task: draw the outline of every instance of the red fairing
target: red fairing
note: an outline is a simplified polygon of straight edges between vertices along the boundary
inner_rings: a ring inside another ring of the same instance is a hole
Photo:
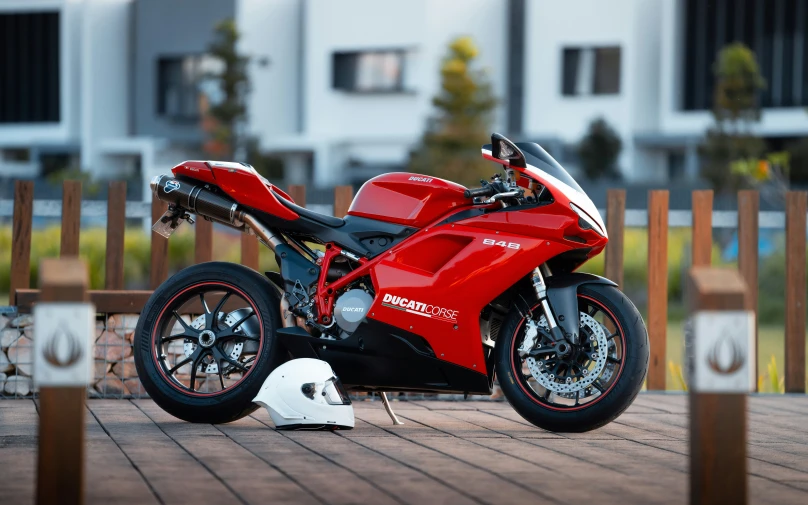
[[[371,179],[362,186],[353,201],[347,214],[419,228],[426,226],[439,217],[457,208],[470,206],[471,201],[462,195],[466,188],[458,184],[438,178],[410,173],[387,173]]]
[[[205,161],[185,161],[173,167],[172,172],[175,176],[191,178],[213,184],[217,184],[213,174],[213,173]]]
[[[491,300],[517,282],[535,267],[560,254],[581,247],[581,243],[563,237],[581,235],[577,217],[561,204],[550,204],[529,210],[514,212],[494,212],[447,224],[428,228],[394,249],[370,269],[376,295],[371,311],[371,318],[422,335],[429,343],[439,358],[480,372],[486,372],[480,329],[480,313]],[[608,240],[587,230],[593,255],[601,251]]]
[[[282,197],[292,201],[288,195],[266,181],[252,167],[234,162],[204,161],[187,161],[175,166],[172,170],[175,176],[184,176],[217,185],[239,204],[259,210],[286,220],[293,220],[298,219],[298,215],[280,203],[272,192],[273,190]]]

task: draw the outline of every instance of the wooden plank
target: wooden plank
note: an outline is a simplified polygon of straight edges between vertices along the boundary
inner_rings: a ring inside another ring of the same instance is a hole
[[[139,290],[122,290],[118,291],[100,290],[90,290],[88,292],[90,301],[96,306],[96,310],[100,313],[112,313],[116,312],[127,313],[136,313],[141,311],[153,291]],[[21,289],[16,291],[16,296],[12,302],[18,309],[20,313],[29,313],[32,307],[40,298],[40,291],[36,289]]]
[[[86,386],[57,387],[53,386],[42,386],[39,395],[40,401],[39,444],[36,491],[38,504],[84,504],[85,485],[84,478],[84,426]],[[40,269],[40,280],[42,300],[48,302],[78,302],[87,301],[88,272],[85,263],[73,258],[63,260],[47,259],[42,262]]]
[[[758,256],[759,228],[758,224],[759,214],[759,192],[752,190],[743,190],[738,193],[738,257],[739,271],[750,289],[746,298],[749,310],[753,310],[755,315],[754,347],[759,350],[758,339],[757,319],[758,311]],[[758,364],[755,362],[755,377],[759,376]]]
[[[151,253],[150,276],[150,288],[155,289],[168,277],[168,240],[155,232],[151,232]],[[167,209],[167,204],[154,197],[152,203],[152,223],[157,222]]]
[[[88,504],[121,504],[126,503],[148,505],[152,504],[157,505],[161,503],[158,498],[151,490],[148,484],[137,468],[132,465],[123,452],[107,434],[87,407],[86,453],[87,485],[86,496]]]
[[[745,504],[748,500],[747,471],[747,445],[746,394],[730,394],[691,392],[689,421],[690,437],[690,504],[721,504],[726,503]],[[731,311],[748,310],[746,299],[750,291],[741,275],[733,270],[696,267],[691,270],[688,279],[688,300],[691,314],[701,311]]]
[[[353,186],[337,186],[334,190],[334,217],[343,217],[347,214],[353,199]]]
[[[785,341],[785,391],[791,393],[805,393],[806,301],[806,212],[808,212],[808,193],[801,191],[788,191],[786,202],[786,295],[785,312],[786,318]]]
[[[80,221],[81,217],[81,182],[69,180],[63,182],[62,214],[61,219],[61,234],[60,257],[77,257],[79,253]]]
[[[288,188],[288,193],[295,203],[301,207],[305,207],[306,201],[306,187],[303,185],[290,185]]]
[[[111,181],[109,185],[106,241],[105,290],[122,290],[124,286],[124,252],[125,214],[127,185],[125,181]]]
[[[667,190],[649,191],[648,253],[648,331],[650,346],[650,353],[649,370],[647,376],[647,389],[652,390],[666,390],[666,341],[667,319],[668,260],[667,255],[669,194]]]
[[[143,290],[126,290],[118,291],[96,290],[89,290],[88,295],[90,300],[95,306],[98,313],[139,313],[145,305],[153,291]],[[40,291],[33,289],[23,289],[16,292],[16,307],[20,313],[29,313],[34,305],[40,298]],[[198,299],[193,299],[184,306],[184,310],[191,313],[202,314],[202,308]],[[244,303],[234,297],[225,304],[224,309],[230,311],[240,308]],[[214,303],[209,300],[209,304]]]
[[[243,233],[241,235],[241,263],[246,266],[255,270],[259,270],[259,244],[256,236]]]
[[[90,410],[104,427],[112,440],[118,445],[141,474],[150,484],[152,489],[163,504],[232,503],[246,503],[231,491],[226,483],[208,468],[205,461],[200,460],[178,445],[146,415],[131,402],[118,400],[92,400],[88,402]],[[232,458],[231,462],[235,465],[239,458]],[[250,485],[258,484],[248,479]],[[186,426],[195,426],[190,424],[182,423]]]
[[[692,235],[692,259],[691,264],[694,266],[708,266],[711,264],[712,248],[712,224],[713,194],[713,190],[698,190],[692,192],[692,214],[693,218]]]
[[[194,224],[195,232],[195,264],[212,261],[213,257],[213,222],[198,216]]]
[[[14,305],[14,296],[16,289],[30,288],[30,269],[31,237],[33,210],[33,195],[34,185],[33,181],[26,181],[16,180],[15,185],[12,233],[12,248],[10,282],[10,303]]]
[[[622,287],[624,279],[624,236],[625,214],[626,191],[623,189],[609,189],[607,192],[607,220],[606,225],[609,238],[605,251],[605,276],[615,282]]]

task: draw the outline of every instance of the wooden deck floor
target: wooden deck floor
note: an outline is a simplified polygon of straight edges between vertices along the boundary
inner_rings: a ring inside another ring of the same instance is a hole
[[[630,410],[609,426],[586,434],[560,435],[539,430],[524,422],[505,402],[395,402],[393,407],[406,424],[393,427],[379,402],[356,402],[357,427],[347,432],[277,432],[263,409],[234,424],[216,426],[187,424],[169,416],[149,400],[90,400],[87,421],[88,502],[97,504],[140,503],[186,504],[193,503],[317,504],[322,503],[413,504],[453,503],[507,503],[682,504],[687,502],[687,396],[642,393]],[[808,396],[757,396],[750,399],[749,478],[752,503],[808,504]],[[0,401],[0,504],[33,503],[37,413],[34,401]]]

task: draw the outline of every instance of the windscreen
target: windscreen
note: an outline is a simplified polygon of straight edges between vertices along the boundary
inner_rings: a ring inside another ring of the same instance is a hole
[[[583,193],[583,190],[564,168],[548,153],[539,145],[535,143],[516,143],[515,145],[524,153],[527,165],[532,165],[566,184],[579,192]]]

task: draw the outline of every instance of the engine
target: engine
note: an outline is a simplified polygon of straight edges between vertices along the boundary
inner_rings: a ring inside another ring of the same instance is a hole
[[[353,333],[365,319],[373,302],[373,298],[369,293],[362,289],[355,288],[348,291],[343,294],[337,299],[334,310],[334,319],[341,332],[343,339]]]

